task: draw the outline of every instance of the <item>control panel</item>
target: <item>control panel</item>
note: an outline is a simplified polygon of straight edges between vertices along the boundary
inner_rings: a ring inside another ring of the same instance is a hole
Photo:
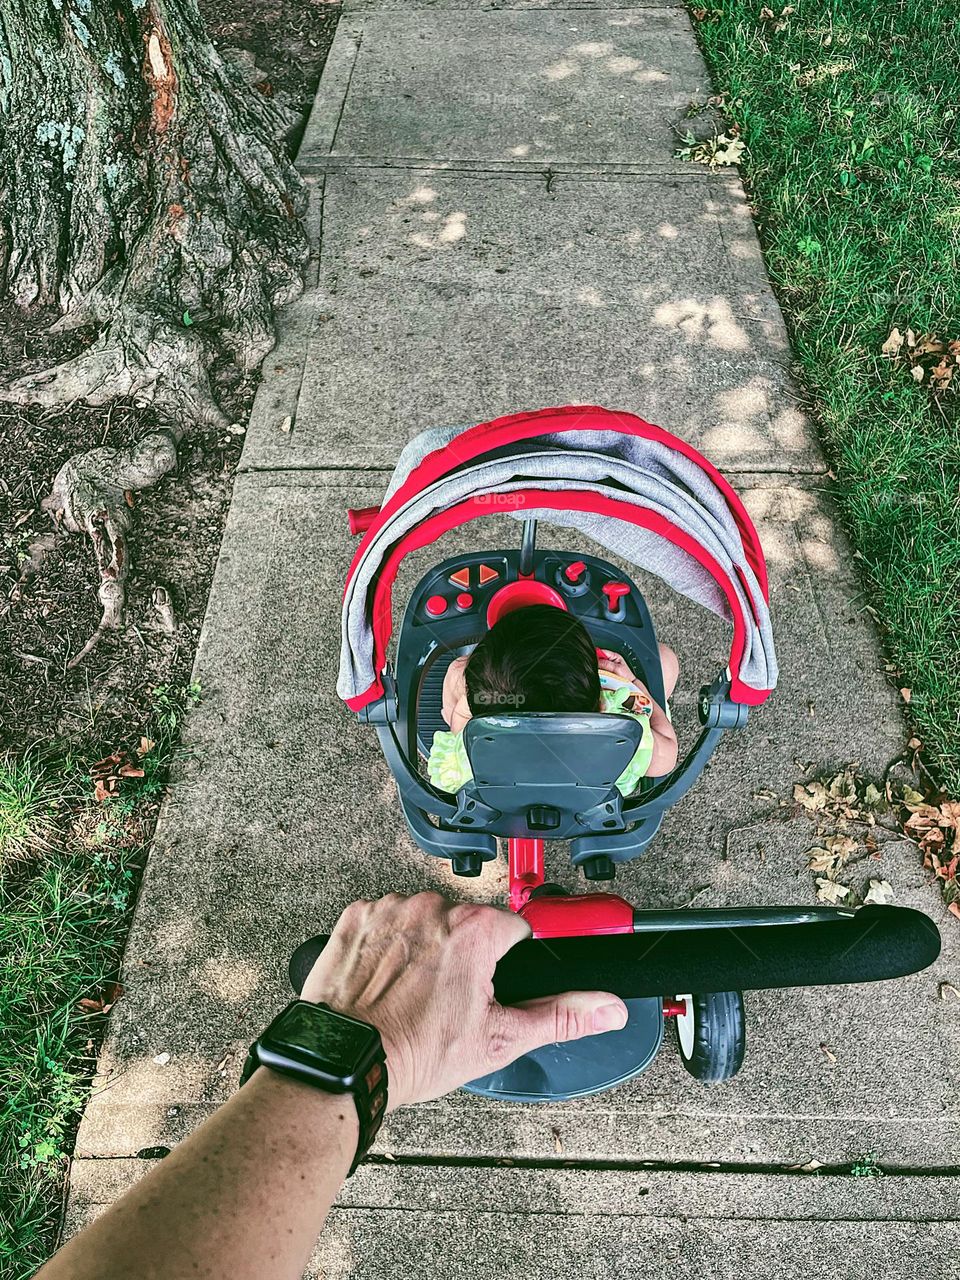
[[[476,554],[445,562],[424,579],[413,602],[411,622],[433,626],[473,617],[482,631],[491,599],[504,587],[520,581],[516,553],[495,553],[487,555]],[[538,554],[536,566],[530,580],[552,587],[573,614],[610,623],[627,623],[635,627],[644,625],[647,610],[632,583],[618,576],[614,568],[594,558],[587,559],[555,552]]]
[[[482,614],[484,606],[497,589],[509,581],[509,568],[505,557],[495,555],[484,558],[466,558],[451,568],[449,563],[431,575],[426,589],[421,588],[419,613],[423,615],[421,620],[434,622],[443,618],[461,617],[470,614]]]

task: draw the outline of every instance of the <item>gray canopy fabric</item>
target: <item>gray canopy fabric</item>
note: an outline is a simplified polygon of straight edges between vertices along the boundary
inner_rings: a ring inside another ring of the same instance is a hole
[[[767,599],[766,569],[756,532],[736,494],[710,463],[683,441],[633,415],[592,407],[575,406],[501,418],[479,426],[431,429],[415,437],[402,452],[378,516],[364,537],[349,572],[343,604],[341,661],[337,692],[355,710],[378,697],[390,626],[390,588],[398,559],[414,539],[432,540],[444,528],[489,510],[577,529],[615,555],[660,576],[677,591],[733,623],[732,695],[742,702],[761,703],[777,683],[777,665]],[[492,494],[514,495],[497,504],[488,503]]]

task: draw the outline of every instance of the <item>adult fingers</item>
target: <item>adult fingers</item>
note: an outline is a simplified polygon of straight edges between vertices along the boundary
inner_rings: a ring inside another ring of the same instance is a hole
[[[541,998],[499,1010],[497,1034],[493,1037],[492,1052],[505,1063],[512,1061],[523,1054],[551,1043],[568,1041],[623,1028],[628,1020],[628,1011],[623,1001],[608,992],[569,992],[558,996]]]

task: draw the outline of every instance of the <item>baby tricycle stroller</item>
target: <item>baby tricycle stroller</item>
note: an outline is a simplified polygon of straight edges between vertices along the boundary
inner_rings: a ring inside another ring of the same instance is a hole
[[[474,1092],[514,1101],[559,1100],[599,1092],[636,1075],[651,1063],[662,1041],[665,1019],[675,1019],[682,1062],[700,1081],[722,1081],[737,1072],[745,1052],[742,989],[871,980],[908,974],[932,962],[940,950],[936,926],[920,913],[896,907],[640,910],[611,891],[570,894],[545,880],[544,843],[568,840],[572,861],[592,885],[614,879],[616,868],[646,851],[666,812],[693,786],[725,733],[741,729],[775,686],[777,676],[764,557],[752,521],[727,480],[689,444],[633,415],[591,407],[567,407],[505,417],[473,427],[424,432],[405,448],[381,507],[349,512],[351,532],[364,535],[348,572],[344,605],[339,695],[378,734],[411,836],[426,853],[449,859],[456,875],[477,877],[506,841],[510,906],[530,923],[534,939],[513,949],[498,966],[494,989],[504,1003],[579,988],[609,989],[627,1000],[631,1018],[623,1030],[542,1049],[467,1087]],[[621,559],[644,568],[732,624],[729,662],[699,691],[700,734],[686,756],[661,780],[644,779],[627,798],[614,785],[638,747],[640,727],[632,717],[606,713],[514,712],[476,716],[464,728],[464,743],[473,776],[455,795],[440,791],[424,777],[421,764],[440,728],[443,675],[506,611],[542,603],[576,614],[597,646],[620,652],[657,702],[665,703],[655,630],[645,600],[632,579],[607,560],[581,550],[573,555],[536,546],[541,521],[577,529]],[[457,555],[433,567],[415,587],[404,614],[393,663],[388,660],[394,580],[403,558],[450,530],[492,513],[523,521],[519,548]],[[316,938],[298,950],[290,970],[296,986],[324,940]]]

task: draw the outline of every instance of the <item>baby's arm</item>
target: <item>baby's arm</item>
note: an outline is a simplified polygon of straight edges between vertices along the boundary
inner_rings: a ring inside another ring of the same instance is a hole
[[[650,726],[654,741],[648,776],[661,777],[670,772],[676,764],[678,756],[678,744],[675,731],[663,708],[653,699],[643,683],[630,669],[621,655],[611,651],[598,651],[598,663],[600,668],[631,682],[650,700],[652,706]]]
[[[465,676],[465,669],[470,655],[465,655],[452,660],[444,677],[442,692],[442,702],[441,711],[444,720],[453,732],[459,732],[469,717]]]
[[[673,726],[663,710],[652,698],[653,706],[650,723],[654,739],[652,755],[648,772],[649,776],[660,777],[669,773],[676,766],[678,755],[678,742]]]

